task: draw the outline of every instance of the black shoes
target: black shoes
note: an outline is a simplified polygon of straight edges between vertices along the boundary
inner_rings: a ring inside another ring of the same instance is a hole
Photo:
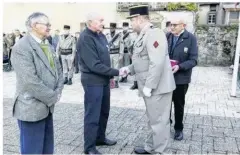
[[[137,154],[152,154],[148,152],[143,148],[137,147],[135,149],[134,147],[134,152]]]
[[[138,86],[137,81],[134,81],[134,83],[132,87],[130,88],[131,90],[138,89]]]
[[[175,131],[174,139],[179,141],[183,140],[183,132],[178,130]]]
[[[124,80],[124,78],[121,78],[119,81],[121,84]]]
[[[127,83],[127,77],[123,77],[125,78],[120,78],[122,79],[118,81],[121,83]]]
[[[104,141],[96,141],[96,146],[100,146],[104,145],[108,146],[112,146],[118,143],[117,142],[117,141],[107,139],[106,137]]]
[[[68,85],[72,85],[72,78],[69,78],[67,85],[68,83]]]
[[[96,149],[88,151],[84,151],[84,154],[102,154]]]
[[[66,77],[65,76],[64,84],[67,84],[68,82],[68,78]]]

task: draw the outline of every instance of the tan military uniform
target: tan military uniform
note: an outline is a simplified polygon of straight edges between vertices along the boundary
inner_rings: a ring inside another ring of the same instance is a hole
[[[124,46],[123,41],[121,35],[122,37],[122,33],[120,33],[118,37],[113,43],[111,47],[109,47],[110,49],[110,53],[111,67],[116,69],[120,69],[122,66],[123,59],[124,53]],[[110,33],[108,33],[107,32],[106,37],[108,41],[109,43],[114,37],[114,36],[112,37]],[[120,80],[119,79],[119,76],[115,76],[114,79],[116,81]],[[111,49],[115,49],[116,50],[111,50]],[[114,34],[116,35],[119,33]]]
[[[64,35],[62,35],[59,37],[59,41],[56,50],[57,54],[61,56],[63,71],[63,75],[64,77],[69,79],[73,77],[74,67],[74,60],[76,53],[76,41],[74,37],[69,34],[67,38],[64,37]]]
[[[136,79],[138,84],[139,95],[143,97],[146,107],[146,112],[148,119],[149,130],[151,130],[151,134],[146,142],[145,146],[145,150],[151,153],[163,153],[167,147],[169,143],[170,139],[170,123],[169,119],[171,103],[172,99],[172,91],[176,88],[172,70],[168,53],[168,46],[167,41],[165,35],[163,31],[157,28],[153,28],[153,24],[148,23],[140,33],[135,41],[133,48],[132,65],[129,66],[132,75],[136,75]],[[145,97],[142,90],[145,87],[152,89],[151,94],[153,95],[150,97]]]

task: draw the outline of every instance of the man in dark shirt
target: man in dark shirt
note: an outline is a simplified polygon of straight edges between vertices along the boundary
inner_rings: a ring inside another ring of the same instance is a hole
[[[184,20],[180,19],[176,19],[171,21],[171,32],[166,34],[168,40],[169,50],[168,48],[170,59],[177,61],[177,65],[174,65],[172,68],[174,75],[176,86],[176,88],[173,93],[173,98],[175,118],[175,124],[174,126],[175,130],[175,134],[174,139],[177,140],[182,140],[183,138],[183,120],[184,114],[185,96],[187,92],[190,81],[191,83],[192,68],[196,66],[197,65],[198,55],[198,50],[197,41],[196,37],[185,29],[186,25]]]
[[[85,93],[84,96],[85,116],[84,117],[84,153],[89,154],[100,154],[96,148],[96,146],[101,145],[114,145],[118,142],[110,140],[105,137],[105,133],[109,114],[110,106],[110,88],[109,84],[111,79],[115,76],[121,76],[124,74],[122,72],[116,69],[111,68],[108,42],[104,34],[102,33],[103,29],[103,17],[95,13],[90,13],[87,17],[87,26],[85,30],[81,33],[81,36],[78,40],[77,44],[77,48],[79,59],[81,75],[81,81]]]

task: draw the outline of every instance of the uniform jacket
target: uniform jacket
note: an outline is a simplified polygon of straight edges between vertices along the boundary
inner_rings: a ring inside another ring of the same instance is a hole
[[[61,67],[59,62],[53,49],[49,47],[50,51],[52,52],[55,65],[55,69],[52,69],[48,60],[46,56],[40,47],[39,43],[29,34],[28,34],[20,40],[14,45],[12,54],[11,59],[12,64],[16,73],[16,80],[17,78],[16,87],[16,91],[14,101],[13,112],[13,116],[20,120],[24,121],[28,121],[32,122],[41,120],[47,117],[49,113],[54,111],[54,106],[58,99],[59,94],[61,94],[63,87],[63,77]]]
[[[67,38],[66,39],[64,35],[61,35],[59,38],[58,44],[56,50],[58,55],[62,54],[61,53],[61,49],[65,50],[66,49],[71,49],[72,51],[72,55],[74,59],[76,52],[76,42],[75,38],[71,35],[69,34]]]
[[[120,59],[123,58],[124,50],[124,44],[122,39],[122,35],[124,35],[120,32],[119,31],[119,35],[117,39],[113,42],[113,46],[109,48],[118,48],[120,49],[115,51],[118,52],[120,56]],[[113,37],[112,37],[110,33],[107,33],[106,36],[108,42],[110,42],[114,36],[118,34],[117,32]]]
[[[138,36],[134,43],[133,50],[132,63],[129,67],[132,75],[136,74],[136,79],[138,83],[139,95],[144,96],[142,91],[144,86],[148,88],[152,89],[152,95],[164,94],[171,92],[176,88],[175,84],[172,70],[168,53],[168,49],[166,37],[163,31],[157,28],[153,28],[153,25],[150,23],[148,23],[141,32]]]
[[[127,49],[129,52],[131,50],[131,46],[133,41],[132,40],[132,32],[126,32],[130,34],[124,39],[123,40],[124,34],[120,37],[123,37],[121,38],[123,41],[124,45],[124,49]]]
[[[176,84],[187,84],[191,82],[192,68],[196,66],[197,65],[198,55],[198,51],[197,40],[195,36],[191,33],[186,30],[184,30],[184,31],[179,37],[177,42],[176,43],[175,47],[171,46],[173,45],[173,34],[170,33],[166,34],[168,41],[168,47],[169,51],[170,59],[176,60],[180,63],[179,64],[180,69],[174,75],[175,80]]]

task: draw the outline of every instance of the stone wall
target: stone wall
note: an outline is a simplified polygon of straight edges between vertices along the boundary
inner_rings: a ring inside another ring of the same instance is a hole
[[[202,66],[209,66],[213,65],[218,66],[227,66],[231,65],[233,54],[235,53],[236,47],[237,38],[238,30],[238,26],[233,25],[231,26],[222,26],[220,25],[218,26],[198,25],[196,28],[195,35],[197,36],[199,49],[199,65]]]

